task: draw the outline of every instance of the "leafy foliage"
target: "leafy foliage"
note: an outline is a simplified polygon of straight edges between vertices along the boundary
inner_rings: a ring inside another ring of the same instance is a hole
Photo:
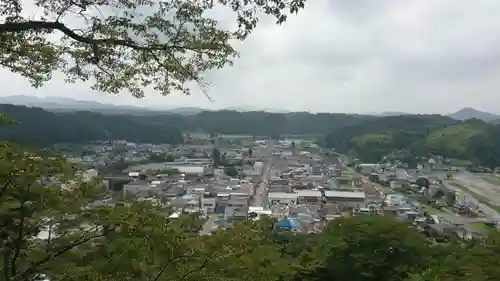
[[[341,280],[351,276],[350,280],[358,281],[369,280],[399,280],[425,265],[426,254],[425,238],[403,223],[398,222],[391,218],[376,216],[374,217],[346,218],[333,221],[323,233],[327,238],[326,260],[324,265],[316,270],[315,280]]]
[[[47,154],[43,152],[30,151],[12,144],[2,143],[0,147],[0,231],[1,241],[0,245],[3,255],[3,263],[0,263],[3,274],[3,280],[25,280],[38,272],[39,268],[44,267],[47,261],[61,256],[71,248],[92,240],[99,236],[95,231],[97,225],[93,224],[87,227],[80,207],[91,202],[95,194],[92,190],[92,183],[81,182],[75,176],[76,169],[67,165],[61,158]],[[36,238],[41,232],[49,232],[48,237],[43,242]]]
[[[330,132],[325,139],[327,146],[336,148],[340,150],[348,150],[350,147],[350,139],[368,134],[384,134],[392,137],[394,148],[398,149],[403,148],[407,148],[416,142],[421,142],[431,132],[449,125],[455,124],[457,121],[450,118],[438,115],[407,115],[403,116],[391,116],[374,118],[349,126],[344,126]]]
[[[112,93],[127,90],[137,97],[143,97],[145,89],[151,89],[164,95],[175,91],[191,94],[188,82],[196,82],[204,91],[207,84],[202,76],[205,71],[230,65],[238,52],[230,45],[237,40],[244,40],[257,25],[259,15],[266,14],[275,18],[278,24],[284,22],[290,13],[297,13],[304,5],[304,0],[284,0],[242,1],[238,0],[198,1],[173,0],[161,1],[140,0],[105,1],[76,1],[61,0],[29,1],[27,5],[17,0],[1,0],[0,5],[0,65],[29,79],[33,86],[38,87],[50,80],[54,71],[62,71],[70,82],[91,80],[95,90]],[[235,30],[226,28],[213,17],[213,11],[222,7],[232,10],[237,22]],[[31,16],[29,9],[37,10],[39,16]]]
[[[469,120],[459,124],[448,127],[429,136],[425,143],[431,152],[438,151],[444,155],[459,159],[470,160],[478,164],[491,167],[495,167],[500,165],[500,144],[498,140],[500,136],[500,127],[483,122],[479,120]]]
[[[16,121],[7,116],[8,115],[4,112],[0,112],[0,125],[13,124],[17,123],[16,122]]]
[[[351,139],[351,147],[360,154],[364,156],[365,161],[374,162],[378,162],[382,157],[386,155],[393,150],[394,145],[394,141],[392,137],[388,135],[380,134],[367,134],[359,137],[355,137]]]
[[[488,125],[478,120],[471,120],[459,124],[447,127],[441,130],[439,130],[429,135],[426,140],[426,146],[432,151],[438,151],[445,156],[456,157],[462,159],[467,157],[469,141],[481,134],[482,134]]]

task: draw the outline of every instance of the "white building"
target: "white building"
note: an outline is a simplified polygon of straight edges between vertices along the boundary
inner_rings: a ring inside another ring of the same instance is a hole
[[[359,207],[357,208],[364,206],[366,198],[366,196],[365,192],[353,191],[338,191],[326,190],[325,193],[325,198],[328,203],[333,203],[337,204],[350,206],[355,207]]]
[[[248,214],[252,213],[256,213],[258,215],[252,219],[254,220],[258,220],[260,219],[262,215],[272,216],[272,210],[266,209],[265,209],[261,206],[250,206],[248,210]]]
[[[177,169],[180,173],[188,175],[201,175],[211,173],[213,172],[213,169],[205,165],[174,165],[168,164],[167,163],[166,168],[175,169]]]
[[[278,204],[286,205],[295,204],[297,203],[298,194],[295,192],[288,193],[284,192],[269,192],[268,195],[269,202],[271,205]]]

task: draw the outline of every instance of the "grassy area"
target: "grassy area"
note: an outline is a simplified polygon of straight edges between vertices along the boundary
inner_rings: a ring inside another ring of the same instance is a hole
[[[473,228],[473,229],[482,233],[486,233],[490,231],[493,228],[489,227],[483,223],[473,223],[469,225]]]
[[[476,199],[482,203],[489,202],[489,199],[483,196],[472,191],[464,185],[456,182],[457,181],[455,181],[451,184],[464,192],[469,194],[476,198]]]
[[[495,175],[485,175],[480,177],[487,182],[494,185],[500,186],[500,177],[499,177]]]

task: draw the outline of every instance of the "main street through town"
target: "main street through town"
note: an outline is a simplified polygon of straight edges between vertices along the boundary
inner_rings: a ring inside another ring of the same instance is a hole
[[[261,179],[255,190],[254,196],[251,199],[251,206],[260,207],[264,209],[269,209],[267,198],[268,187],[271,176],[271,174],[273,163],[273,154],[274,141],[269,140],[267,144],[265,154],[266,152],[265,162],[262,168]],[[212,215],[207,216],[207,219],[200,231],[200,235],[209,235],[216,227],[217,221],[221,220],[220,215]]]
[[[271,175],[271,172],[273,164],[273,154],[272,156],[274,143],[272,140],[268,140],[266,151],[266,156],[267,160],[262,169],[262,173],[260,182],[256,188],[254,195],[251,201],[251,206],[262,207],[266,210],[268,208],[267,195],[268,187]]]

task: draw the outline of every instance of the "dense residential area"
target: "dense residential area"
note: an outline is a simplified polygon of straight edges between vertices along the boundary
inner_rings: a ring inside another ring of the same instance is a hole
[[[0,281],[500,281],[500,73],[499,60],[500,0],[428,0],[410,1],[326,0],[161,0],[0,0],[0,225]]]
[[[483,264],[498,255],[496,251],[500,214],[500,177],[496,173],[496,125],[477,119],[460,120],[439,115],[369,116],[338,114],[283,114],[259,112],[210,112],[187,115],[164,115],[165,120],[181,120],[161,127],[161,116],[118,115],[92,112],[61,112],[23,106],[1,105],[7,112],[0,134],[9,140],[23,143],[26,147],[4,142],[2,150],[2,177],[5,187],[1,192],[2,204],[4,237],[14,237],[2,247],[20,247],[17,255],[9,254],[12,263],[3,263],[3,267],[18,272],[5,280],[38,275],[53,281],[66,274],[102,277],[112,273],[117,275],[158,274],[158,268],[177,255],[190,255],[172,263],[161,278],[177,280],[179,274],[187,274],[187,279],[204,278],[208,275],[226,280],[244,269],[248,278],[341,280],[349,276],[357,280],[430,280],[426,276],[439,276],[440,280],[460,280],[474,266],[478,277],[496,270],[495,263]],[[36,126],[45,119],[82,127],[68,138],[53,133],[64,128],[55,126],[50,133]],[[139,262],[158,257],[137,269]],[[317,126],[293,127],[300,122]],[[203,114],[203,121],[196,121],[198,114]],[[278,126],[272,120],[286,122]]]

